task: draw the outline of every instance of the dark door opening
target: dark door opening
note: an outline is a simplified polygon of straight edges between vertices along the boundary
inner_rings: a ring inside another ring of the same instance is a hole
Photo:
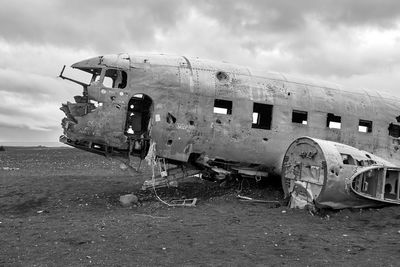
[[[149,124],[151,116],[152,104],[151,98],[146,95],[141,94],[137,94],[131,98],[128,104],[127,113],[126,123],[125,128],[125,133],[128,137],[130,148],[130,155],[135,155],[144,158],[147,154],[149,147],[150,143],[149,132]]]

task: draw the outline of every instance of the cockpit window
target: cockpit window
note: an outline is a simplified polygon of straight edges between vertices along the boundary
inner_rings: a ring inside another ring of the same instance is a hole
[[[127,83],[127,75],[125,71],[116,69],[107,69],[103,80],[103,85],[107,87],[113,88],[117,88],[122,89],[126,87]]]
[[[96,82],[98,82],[100,80],[101,74],[101,69],[91,69],[92,76],[91,81],[91,83]]]
[[[101,68],[76,68],[80,70],[81,71],[69,71],[68,76],[69,76],[76,81],[82,82],[86,84],[89,84],[99,80],[102,70]]]
[[[110,68],[105,70],[104,75],[103,79],[101,79],[102,75],[102,69],[100,68],[77,68],[92,75],[90,82],[90,84],[101,82],[105,87],[112,88],[116,88],[123,89],[126,87],[127,83],[127,74],[125,71],[118,69],[114,69]]]

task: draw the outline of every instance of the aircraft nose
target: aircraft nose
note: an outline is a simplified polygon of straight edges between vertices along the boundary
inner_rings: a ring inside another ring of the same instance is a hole
[[[96,57],[95,57],[88,59],[77,62],[71,65],[72,68],[76,68],[80,69],[83,68],[91,68],[99,65],[101,62],[102,57],[100,56]]]

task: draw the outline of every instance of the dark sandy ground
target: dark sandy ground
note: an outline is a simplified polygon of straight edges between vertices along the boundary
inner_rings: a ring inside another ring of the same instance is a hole
[[[350,209],[339,211],[326,211],[318,215],[312,215],[306,210],[290,210],[285,207],[262,203],[252,204],[239,201],[236,197],[239,184],[227,189],[220,188],[217,184],[203,181],[185,183],[178,189],[157,190],[161,197],[169,202],[172,198],[195,197],[200,199],[196,207],[168,207],[156,200],[153,193],[139,191],[143,180],[150,177],[149,167],[144,166],[142,174],[137,174],[133,177],[119,169],[119,164],[103,157],[68,148],[7,148],[0,156],[0,266],[249,266],[400,266],[400,207],[387,207],[379,209]],[[241,194],[269,200],[279,200],[282,195],[278,182],[272,180],[264,186],[244,183]],[[138,195],[140,202],[137,207],[121,207],[118,196],[132,192]]]

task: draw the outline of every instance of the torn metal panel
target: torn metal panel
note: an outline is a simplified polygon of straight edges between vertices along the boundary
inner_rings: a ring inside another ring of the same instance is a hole
[[[315,205],[319,207],[328,207],[336,209],[351,207],[357,208],[375,206],[380,206],[384,203],[393,203],[400,204],[398,196],[399,191],[396,187],[398,183],[400,169],[395,167],[394,165],[370,153],[339,143],[307,137],[302,137],[294,141],[289,147],[286,152],[282,168],[282,185],[286,196],[292,198],[292,207],[303,207],[308,204]],[[383,195],[385,184],[389,184],[391,188],[389,192],[394,195],[391,199],[386,199]],[[386,178],[384,172],[391,172],[391,178]]]

